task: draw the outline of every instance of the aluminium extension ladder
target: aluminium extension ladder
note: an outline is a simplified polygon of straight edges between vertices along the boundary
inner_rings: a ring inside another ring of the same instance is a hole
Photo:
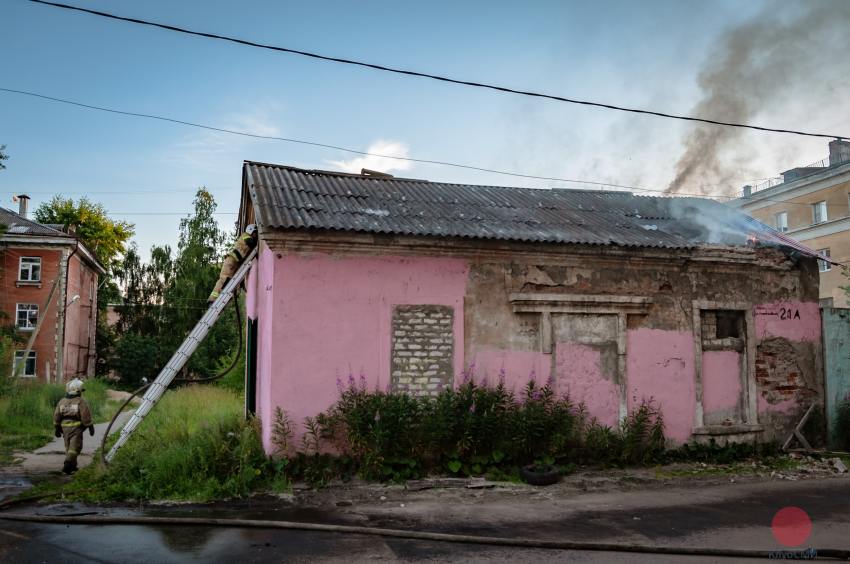
[[[141,403],[121,431],[119,438],[105,457],[107,463],[111,461],[115,454],[127,441],[136,428],[161,398],[176,375],[180,371],[202,341],[235,294],[235,290],[245,277],[250,269],[257,252],[256,247],[245,259],[236,273],[226,285],[218,297],[207,310],[147,390],[142,398]]]

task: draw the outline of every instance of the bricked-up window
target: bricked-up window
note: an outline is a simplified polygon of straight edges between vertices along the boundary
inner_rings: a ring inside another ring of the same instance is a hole
[[[41,279],[41,257],[21,257],[19,264],[19,272],[18,281],[25,282],[39,282]]]
[[[444,387],[452,384],[453,364],[453,320],[454,312],[452,307],[437,305],[398,305],[393,309],[392,326],[391,380],[393,390],[406,392],[416,395],[436,395]]]
[[[16,306],[16,325],[18,329],[27,330],[33,330],[37,323],[39,307],[37,304],[32,304],[18,303]]]

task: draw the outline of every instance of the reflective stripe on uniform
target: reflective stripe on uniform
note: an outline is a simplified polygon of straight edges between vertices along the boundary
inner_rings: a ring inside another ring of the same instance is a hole
[[[82,422],[78,421],[66,420],[61,422],[61,426],[66,427],[73,427],[80,426]]]
[[[236,249],[231,250],[231,254],[237,261],[241,263],[243,259],[243,258],[242,254]]]

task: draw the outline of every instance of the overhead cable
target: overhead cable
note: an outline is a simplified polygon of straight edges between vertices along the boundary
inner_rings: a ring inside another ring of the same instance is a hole
[[[677,193],[671,194],[662,189],[653,189],[627,185],[588,180],[534,175],[487,168],[444,161],[381,154],[358,150],[335,145],[291,138],[263,135],[211,126],[152,114],[132,112],[88,104],[27,91],[0,87],[0,92],[19,94],[93,110],[134,117],[158,120],[234,135],[299,144],[337,150],[354,154],[411,162],[451,167],[521,178],[590,185],[615,188],[647,193],[657,193],[673,196],[683,196],[714,199],[721,198],[729,200],[738,199],[738,196],[716,195],[701,193]],[[176,212],[126,212],[119,215],[184,215]],[[785,200],[772,200],[758,197],[758,201],[769,201],[775,203],[786,203],[794,205],[810,205],[810,204]]]
[[[577,99],[478,82],[452,78],[445,76],[398,68],[345,58],[319,54],[312,52],[260,43],[218,34],[198,31],[167,24],[129,17],[67,4],[42,0],[28,0],[31,2],[51,7],[81,12],[97,16],[130,23],[158,28],[174,32],[230,42],[247,46],[308,57],[320,60],[368,68],[381,71],[433,80],[460,85],[487,89],[504,93],[514,94],[612,110],[701,123],[713,125],[748,129],[767,132],[792,134],[803,136],[826,138],[846,138],[850,136],[807,132],[796,130],[768,127],[703,118],[621,106],[599,102]]]

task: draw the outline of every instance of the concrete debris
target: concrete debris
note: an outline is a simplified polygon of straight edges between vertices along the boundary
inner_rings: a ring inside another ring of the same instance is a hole
[[[840,458],[836,457],[830,460],[833,466],[838,473],[846,473],[848,470],[847,466],[843,462]]]

